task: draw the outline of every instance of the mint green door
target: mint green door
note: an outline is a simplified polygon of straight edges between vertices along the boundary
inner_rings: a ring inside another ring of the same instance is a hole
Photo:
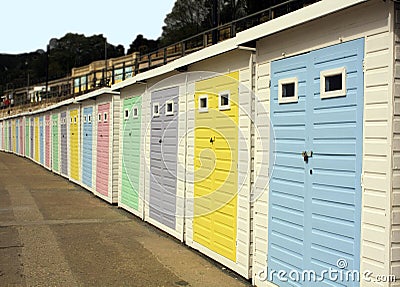
[[[59,114],[57,113],[52,115],[52,163],[52,167],[53,171],[59,172],[59,123],[58,118]]]
[[[122,135],[123,133],[122,156],[122,176],[121,199],[121,204],[138,212],[139,198],[140,161],[141,147],[141,96],[123,100],[122,118],[123,122],[123,128]]]

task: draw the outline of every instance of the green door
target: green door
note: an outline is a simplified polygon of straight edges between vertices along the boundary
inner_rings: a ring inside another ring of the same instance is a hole
[[[141,97],[133,97],[135,98],[125,99],[123,103],[123,109],[122,113],[123,123],[122,122],[123,127],[122,164],[122,176],[121,199],[121,204],[138,212],[139,194],[140,164],[141,144]]]

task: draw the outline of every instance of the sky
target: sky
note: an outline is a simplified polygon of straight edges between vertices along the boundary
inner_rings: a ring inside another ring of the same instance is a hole
[[[156,39],[161,35],[165,17],[172,10],[175,0],[111,0],[107,1],[99,0],[3,0],[1,4],[0,27],[1,34],[0,43],[0,53],[15,54],[35,51],[39,49],[45,50],[50,38],[60,38],[69,32],[82,34],[89,36],[96,34],[103,34],[107,39],[108,43],[115,45],[122,44],[126,50],[139,33],[150,39]]]

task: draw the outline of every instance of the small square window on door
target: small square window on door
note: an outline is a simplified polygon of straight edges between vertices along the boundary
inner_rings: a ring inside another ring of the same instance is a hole
[[[77,117],[74,117],[74,124],[78,123],[77,122]]]
[[[91,115],[88,115],[88,123],[91,123],[92,122]]]
[[[138,107],[135,105],[134,105],[132,110],[133,112],[133,118],[138,118],[138,113],[139,115],[138,111]]]
[[[158,117],[160,115],[159,104],[160,103],[153,103],[153,117]]]
[[[101,122],[102,118],[102,114],[100,112],[98,115],[98,122]]]
[[[294,103],[298,102],[298,80],[295,76],[294,78],[290,78],[282,79],[278,81],[278,102],[279,104],[290,103]]]
[[[124,118],[125,120],[129,119],[129,109],[125,109],[124,112]]]
[[[208,112],[208,95],[202,95],[200,96],[199,97],[198,107],[199,105],[198,111],[201,113]]]
[[[84,123],[88,122],[87,121],[87,116],[85,114],[84,119]]]
[[[108,120],[108,113],[104,113],[104,122],[107,122]]]
[[[218,94],[219,98],[218,102],[219,104],[219,110],[229,110],[230,108],[230,91],[225,91]]]
[[[168,117],[169,116],[174,114],[174,101],[172,100],[167,100],[165,105],[166,107],[165,109],[165,113]]]
[[[346,96],[346,71],[345,67],[335,69],[322,71],[320,73],[320,96],[322,99],[327,98],[339,97]]]

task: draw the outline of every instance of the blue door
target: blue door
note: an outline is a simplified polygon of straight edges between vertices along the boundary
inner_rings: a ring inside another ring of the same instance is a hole
[[[92,158],[93,136],[93,127],[92,123],[93,119],[93,107],[86,107],[83,111],[83,132],[82,136],[83,140],[82,166],[82,181],[87,187],[92,187]]]
[[[350,270],[360,270],[361,189],[363,89],[363,75],[364,39],[359,39],[289,58],[275,61],[271,65],[271,120],[273,128],[271,132],[271,154],[268,247],[268,264],[269,278],[279,286],[326,286],[360,286],[352,278],[340,280],[331,280],[323,271],[331,268],[345,273]],[[300,273],[306,270],[314,271],[319,278],[308,280],[286,278],[283,282],[275,275],[281,270]],[[325,278],[321,282],[321,273]]]
[[[44,118],[42,115],[39,119],[39,132],[40,150],[40,163],[43,164],[44,164]]]

